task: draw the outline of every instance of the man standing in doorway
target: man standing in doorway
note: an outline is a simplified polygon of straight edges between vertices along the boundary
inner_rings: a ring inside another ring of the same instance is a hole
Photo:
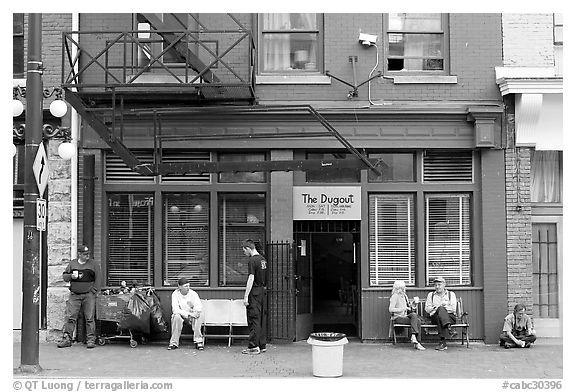
[[[264,305],[267,280],[267,262],[263,256],[257,251],[254,241],[248,239],[243,242],[242,246],[244,254],[249,257],[248,266],[248,276],[244,298],[244,304],[247,309],[247,319],[249,330],[248,348],[242,351],[243,354],[259,354],[266,351],[266,326],[264,320]]]
[[[78,315],[82,307],[86,323],[86,330],[87,348],[91,349],[95,347],[95,322],[94,317],[96,301],[96,295],[100,288],[100,268],[90,256],[89,248],[85,245],[78,246],[78,258],[71,260],[63,273],[63,280],[70,283],[69,289],[70,291],[69,298],[66,303],[65,318],[65,323],[63,327],[63,335],[61,340],[57,344],[58,348],[70,347],[72,343],[72,336],[77,323]]]

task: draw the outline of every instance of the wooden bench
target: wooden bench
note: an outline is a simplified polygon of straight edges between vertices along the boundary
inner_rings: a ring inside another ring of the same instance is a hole
[[[466,346],[469,347],[469,329],[470,325],[468,319],[468,313],[464,311],[462,303],[462,297],[457,297],[456,316],[456,322],[452,324],[452,328],[460,329],[461,333],[461,344],[463,345],[466,339]],[[438,333],[436,325],[432,323],[430,318],[425,310],[425,301],[420,301],[416,307],[416,311],[422,322],[421,326],[422,334],[437,335]],[[410,329],[411,325],[409,324],[395,324],[390,316],[389,336],[393,338],[393,344],[397,344],[397,338],[396,329]]]
[[[202,299],[203,311],[201,323],[202,333],[205,341],[206,337],[217,338],[228,338],[228,346],[230,346],[233,338],[247,338],[248,334],[233,334],[233,327],[247,327],[246,307],[241,299]],[[223,327],[228,329],[228,333],[211,333],[206,329],[212,327]]]

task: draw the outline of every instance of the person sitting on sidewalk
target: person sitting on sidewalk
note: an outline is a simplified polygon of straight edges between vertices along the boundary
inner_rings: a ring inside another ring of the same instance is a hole
[[[200,318],[202,310],[202,303],[197,293],[190,289],[190,284],[187,278],[183,277],[178,280],[178,288],[172,293],[171,300],[172,309],[171,324],[171,337],[167,350],[173,350],[178,349],[180,337],[184,323],[189,323],[192,327],[194,336],[193,340],[198,350],[204,349]]]
[[[512,313],[507,315],[504,320],[503,332],[500,337],[500,346],[503,346],[507,349],[515,347],[529,348],[536,339],[535,332],[531,318],[526,313],[526,306],[522,304],[516,304]]]
[[[392,316],[393,324],[411,324],[411,342],[416,350],[425,350],[425,349],[418,340],[421,330],[421,321],[414,309],[410,306],[408,298],[406,294],[406,289],[405,282],[401,280],[396,280],[393,284],[390,300],[389,311]]]
[[[437,325],[441,341],[435,349],[440,351],[447,350],[446,338],[450,337],[453,338],[458,334],[450,326],[456,322],[456,312],[457,302],[455,294],[446,289],[446,283],[444,277],[437,277],[433,280],[435,288],[435,291],[428,293],[425,305],[425,310],[430,316],[433,323]]]
[[[70,261],[63,273],[63,280],[70,283],[69,289],[70,291],[68,300],[66,301],[65,320],[62,339],[57,344],[58,349],[72,346],[72,338],[77,322],[80,310],[83,309],[86,326],[86,336],[87,348],[91,349],[95,347],[95,319],[96,295],[100,288],[100,267],[90,256],[89,248],[85,245],[78,246],[78,258]]]

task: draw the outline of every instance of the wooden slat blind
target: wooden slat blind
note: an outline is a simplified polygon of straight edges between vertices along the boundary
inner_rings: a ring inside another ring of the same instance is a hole
[[[429,285],[435,277],[440,276],[445,277],[447,285],[467,285],[471,283],[470,253],[470,196],[466,194],[428,194],[426,198],[426,247],[427,281]]]
[[[407,285],[413,285],[415,281],[414,211],[414,200],[413,195],[399,194],[372,194],[369,198],[369,245],[370,257],[369,274],[371,286],[386,285],[392,284],[396,280],[404,280]]]

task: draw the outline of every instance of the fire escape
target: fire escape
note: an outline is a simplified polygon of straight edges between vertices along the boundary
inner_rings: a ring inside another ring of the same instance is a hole
[[[369,168],[379,174],[377,159],[369,159],[350,144],[316,109],[309,105],[258,105],[255,93],[255,46],[252,32],[231,14],[227,14],[228,22],[234,27],[215,30],[207,29],[193,13],[185,17],[196,22],[193,30],[174,13],[162,18],[156,14],[138,14],[138,29],[127,31],[88,31],[68,32],[63,34],[62,88],[65,92],[65,99],[82,117],[111,149],[131,170],[146,176],[237,171],[277,171],[306,170],[316,168]],[[305,160],[242,162],[208,162],[204,161],[162,162],[163,141],[210,139],[295,138],[328,137],[335,138],[358,159],[351,160]],[[162,120],[170,116],[194,115],[236,118],[244,114],[257,113],[284,113],[288,112],[310,116],[324,126],[325,132],[234,134],[189,134],[176,136],[162,134]],[[141,162],[125,143],[125,123],[135,118],[150,120],[153,124],[154,161],[150,164]]]

